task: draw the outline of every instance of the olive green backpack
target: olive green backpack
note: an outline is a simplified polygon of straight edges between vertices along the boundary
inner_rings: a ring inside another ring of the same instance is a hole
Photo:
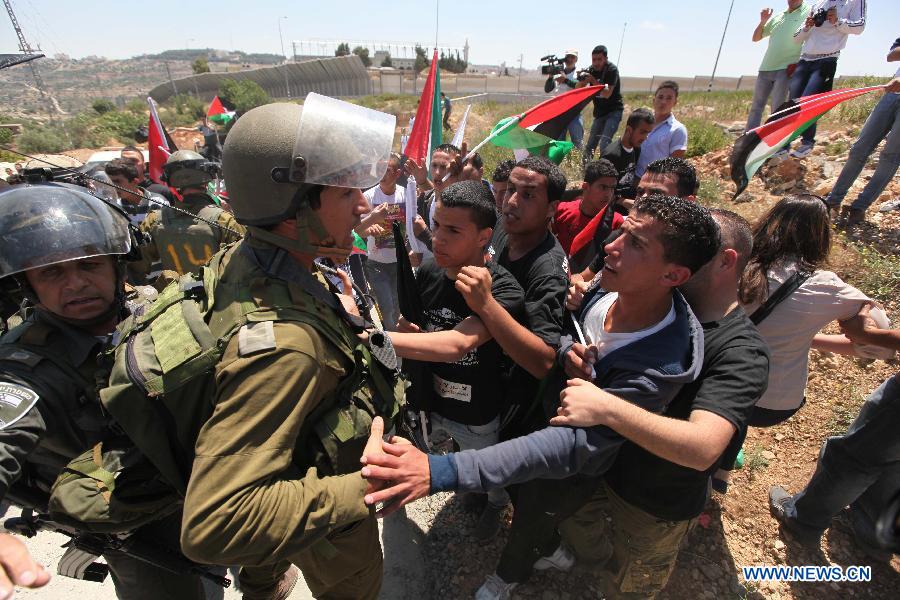
[[[178,510],[187,489],[198,433],[215,409],[215,368],[231,338],[245,325],[266,321],[291,321],[310,325],[324,338],[343,351],[353,370],[311,413],[301,429],[296,456],[304,468],[316,467],[323,476],[356,471],[373,416],[381,415],[390,426],[400,412],[405,387],[394,365],[386,368],[354,334],[334,309],[302,285],[258,276],[246,258],[234,252],[241,244],[217,253],[198,276],[188,274],[166,287],[155,302],[140,307],[117,328],[118,342],[104,355],[112,364],[107,388],[100,390],[101,403],[124,432],[122,438],[96,446],[70,462],[57,479],[51,491],[49,510],[55,519],[89,531],[124,532]],[[228,282],[219,279],[220,269],[235,264]],[[239,276],[244,268],[250,279]]]

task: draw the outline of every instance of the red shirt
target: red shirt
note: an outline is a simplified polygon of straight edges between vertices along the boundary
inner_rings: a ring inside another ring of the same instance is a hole
[[[559,203],[554,219],[552,229],[564,251],[569,255],[572,243],[578,234],[594,217],[583,214],[580,209],[581,197],[572,201]],[[625,219],[616,213],[613,219],[613,230],[617,229]]]

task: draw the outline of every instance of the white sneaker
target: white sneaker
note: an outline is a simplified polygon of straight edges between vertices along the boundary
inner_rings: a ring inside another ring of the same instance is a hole
[[[890,212],[896,210],[900,210],[900,198],[899,198],[885,202],[881,205],[878,210],[880,212]]]
[[[568,572],[574,565],[576,560],[573,554],[566,548],[564,544],[562,544],[549,556],[539,558],[533,565],[534,569],[541,570],[555,569],[564,572]]]
[[[810,154],[814,147],[814,143],[801,143],[798,147],[790,151],[790,155],[795,158],[804,158]]]
[[[508,583],[501,578],[495,573],[487,577],[486,581],[482,585],[476,592],[474,596],[475,600],[508,600],[511,595],[511,591],[517,587],[519,583]]]

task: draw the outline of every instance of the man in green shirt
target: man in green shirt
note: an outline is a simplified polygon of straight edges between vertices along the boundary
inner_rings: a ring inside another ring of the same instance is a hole
[[[753,33],[752,40],[757,43],[765,37],[769,37],[769,44],[760,66],[751,108],[746,127],[747,131],[759,126],[766,101],[770,99],[771,113],[787,100],[790,75],[788,68],[798,62],[802,46],[794,41],[793,34],[803,23],[809,12],[809,6],[802,0],[787,0],[788,9],[773,17],[773,8],[764,8],[760,13],[760,21]]]

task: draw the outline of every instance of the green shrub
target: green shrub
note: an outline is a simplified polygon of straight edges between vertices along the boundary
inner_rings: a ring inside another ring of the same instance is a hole
[[[64,136],[61,131],[44,127],[35,127],[24,130],[17,140],[17,145],[20,150],[27,153],[57,153],[65,150],[68,146]]]
[[[0,143],[7,144],[11,142],[13,138],[13,135],[11,130],[7,128],[0,128]]]
[[[94,111],[99,114],[103,114],[116,111],[116,107],[114,103],[110,100],[103,98],[99,98],[101,99],[94,100],[91,105]]]
[[[125,104],[125,110],[133,113],[140,114],[144,114],[147,112],[148,108],[147,102],[145,100],[138,98],[130,100]]]
[[[684,118],[683,122],[688,131],[688,143],[687,156],[692,157],[702,155],[706,153],[722,149],[731,143],[731,139],[722,128],[710,121],[704,119],[690,118]]]
[[[137,128],[147,123],[147,117],[142,114],[138,115],[130,112],[116,112],[103,114],[97,121],[96,126],[96,133],[102,136],[106,139],[112,137],[123,143],[131,143],[135,141],[134,135]]]
[[[222,82],[219,92],[220,99],[226,104],[233,107],[238,113],[244,113],[254,108],[271,102],[270,98],[263,88],[255,82],[247,80],[240,81],[229,79]]]

